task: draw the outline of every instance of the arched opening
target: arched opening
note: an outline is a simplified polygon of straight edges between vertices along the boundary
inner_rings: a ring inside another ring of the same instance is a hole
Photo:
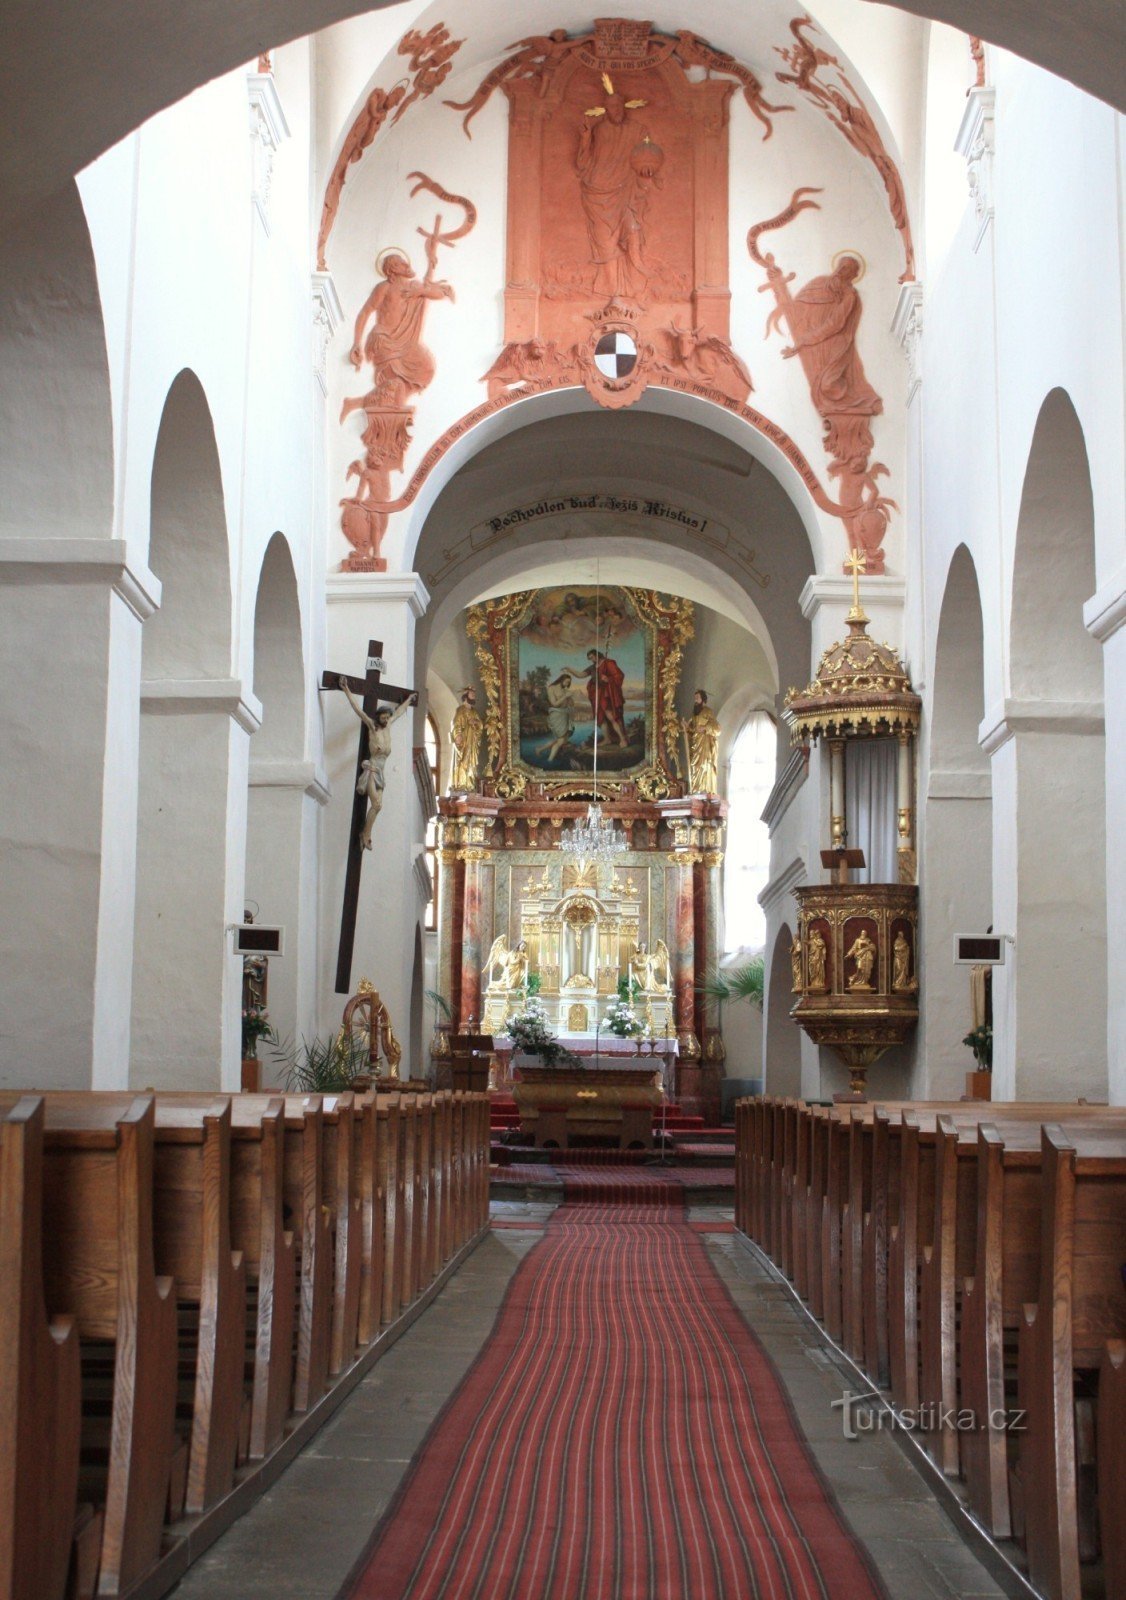
[[[960,545],[952,558],[942,603],[936,646],[929,744],[929,770],[923,826],[921,933],[926,983],[922,998],[926,1069],[925,1093],[932,1098],[956,1098],[974,1061],[962,1041],[973,1025],[969,969],[953,966],[953,939],[956,934],[984,933],[993,923],[993,827],[992,778],[989,758],[978,741],[984,711],[984,650],[982,609],[975,565],[966,545]]]
[[[127,1053],[131,947],[121,913],[131,900],[136,710],[127,662],[139,650],[141,596],[126,604],[122,561],[114,557],[111,396],[102,310],[93,250],[77,188],[70,182],[0,232],[0,529],[4,561],[0,597],[0,630],[4,639],[4,691],[0,698],[0,971],[0,1082],[78,1088],[123,1081]],[[63,1003],[53,978],[66,981]]]
[[[1069,396],[1057,388],[1044,400],[1032,438],[1017,527],[1010,624],[1011,698],[1002,742],[994,742],[994,802],[1005,784],[1005,804],[994,843],[998,922],[1016,937],[1010,960],[995,976],[995,1070],[1001,1071],[997,1086],[1025,1099],[1048,1099],[1066,1081],[1067,1092],[1102,1100],[1107,1094],[1107,953],[1105,748],[1102,651],[1083,626],[1083,604],[1096,589],[1092,490],[1083,431]]]
[[[801,1092],[801,1032],[789,1015],[794,1002],[791,951],[794,935],[789,926],[783,923],[776,936],[766,977],[764,1031],[764,1070],[765,1092],[775,1096],[799,1096]]]
[[[309,914],[313,895],[315,803],[309,794],[310,774],[305,765],[305,692],[300,607],[290,548],[280,531],[270,539],[262,565],[255,604],[253,688],[261,707],[261,726],[251,740],[246,835],[245,898],[257,921],[286,928],[286,953],[269,968],[268,1010],[271,1024],[283,1039],[297,1039],[310,1030],[314,977],[314,918]]]
[[[146,625],[143,633],[131,1080],[132,1084],[205,1089],[238,1082],[241,970],[227,928],[242,918],[246,735],[259,722],[231,675],[231,595],[226,518],[219,455],[209,406],[197,377],[187,369],[176,378],[166,399],[154,452],[151,483],[150,565],[163,584],[162,608]]]

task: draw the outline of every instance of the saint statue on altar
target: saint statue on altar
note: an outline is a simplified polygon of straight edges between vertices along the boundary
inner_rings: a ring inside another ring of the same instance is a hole
[[[480,747],[484,724],[476,708],[476,692],[471,686],[463,689],[450,729],[450,738],[454,756],[450,784],[451,792],[473,793],[476,789]]]
[[[707,691],[697,688],[694,697],[693,715],[683,723],[688,756],[690,794],[718,794],[718,753],[720,730],[718,718],[709,705]]]

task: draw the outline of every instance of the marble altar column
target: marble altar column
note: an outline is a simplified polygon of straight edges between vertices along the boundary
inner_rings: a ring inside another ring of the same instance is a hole
[[[722,1114],[722,1081],[725,1074],[726,1051],[721,1032],[718,1006],[714,1000],[699,995],[698,1024],[701,1047],[701,1080],[700,1091],[703,1115],[709,1126],[719,1126]],[[697,965],[701,973],[716,973],[719,961],[719,918],[720,870],[723,859],[723,850],[705,849],[696,868],[698,889],[697,942]]]
[[[459,1026],[463,1031],[477,1031],[482,1015],[481,980],[481,957],[482,869],[489,852],[482,847],[472,846],[459,852],[464,871],[461,955]]]
[[[696,851],[678,849],[672,854],[671,861],[676,870],[675,927],[673,943],[674,959],[674,989],[681,1071],[681,1084],[685,1083],[685,1067],[699,1060],[700,1048],[695,1029],[696,1016],[695,881],[695,866],[699,857]]]

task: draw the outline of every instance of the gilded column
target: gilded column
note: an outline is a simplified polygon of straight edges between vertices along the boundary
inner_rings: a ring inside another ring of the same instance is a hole
[[[898,736],[897,797],[898,869],[898,882],[910,884],[916,882],[916,854],[914,838],[913,758],[913,736],[908,730],[901,730]]]

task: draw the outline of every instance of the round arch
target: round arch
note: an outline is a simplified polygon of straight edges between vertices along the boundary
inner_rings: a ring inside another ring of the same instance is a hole
[[[985,710],[983,613],[975,563],[965,544],[958,546],[949,565],[938,625],[929,734],[927,792],[921,814],[922,876],[921,937],[926,984],[922,997],[926,1074],[925,1094],[936,1099],[959,1095],[970,1058],[961,1040],[973,1025],[968,971],[951,963],[954,934],[984,932],[993,924],[993,810],[991,761],[979,742],[979,729]]]
[[[143,628],[137,831],[137,873],[130,1080],[133,1084],[205,1089],[237,1084],[241,970],[224,934],[226,925],[242,918],[245,776],[232,765],[245,760],[245,745],[232,738],[232,722],[248,733],[258,721],[232,677],[232,602],[228,532],[218,449],[210,407],[198,376],[184,368],[169,388],[160,419],[151,473],[149,560],[162,582],[162,605]]]
[[[1064,1093],[1104,1100],[1107,1093],[1107,1024],[1106,761],[1101,648],[1084,627],[1083,605],[1095,588],[1095,535],[1091,481],[1083,430],[1069,394],[1057,387],[1044,398],[1032,436],[1016,528],[1009,638],[1010,699],[998,757],[1006,779],[1005,814],[996,820],[1016,843],[996,843],[998,919],[1016,937],[1010,960],[995,973],[995,1067],[1001,1091],[1036,1100]]]
[[[142,670],[145,680],[221,678],[230,674],[232,635],[230,561],[227,519],[215,427],[203,386],[194,372],[185,367],[174,380],[166,397],[156,438],[151,474],[149,564],[163,585],[160,610],[144,625]]]
[[[797,513],[813,555],[814,571],[831,567],[834,551],[845,548],[843,525],[820,513],[797,465],[773,439],[740,416],[698,396],[651,386],[631,408],[635,413],[672,417],[698,426],[730,442],[767,469]],[[414,492],[407,508],[410,517],[402,528],[397,563],[404,571],[413,567],[424,528],[438,497],[460,470],[490,446],[537,422],[590,411],[591,400],[585,389],[571,388],[522,397],[495,411],[455,425],[460,430],[415,491],[413,477],[402,499]],[[397,533],[392,522],[386,544],[393,544]]]
[[[305,672],[299,592],[289,540],[279,530],[270,538],[261,565],[255,599],[254,624],[253,690],[262,706],[262,725],[255,735],[254,756],[257,761],[263,758],[301,760],[305,745]]]
[[[793,983],[790,951],[794,936],[789,926],[784,922],[779,929],[771,953],[767,975],[764,1026],[764,1091],[774,1096],[801,1097],[801,1033],[789,1015],[793,1002]]]

